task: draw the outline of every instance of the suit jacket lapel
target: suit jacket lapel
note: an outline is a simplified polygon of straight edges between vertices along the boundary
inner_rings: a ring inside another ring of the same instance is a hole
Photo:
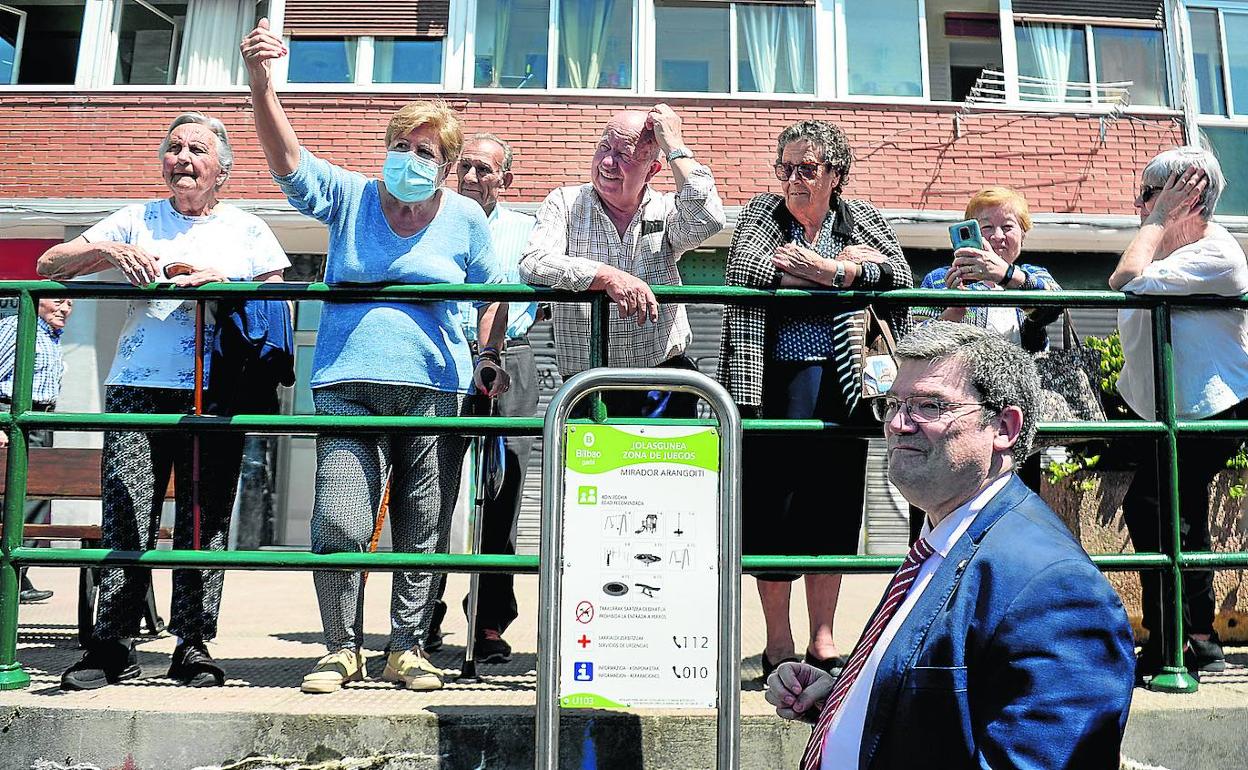
[[[955,592],[970,561],[974,556],[984,535],[1007,512],[1018,504],[1029,493],[1026,487],[1016,475],[976,516],[966,531],[954,544],[884,652],[877,667],[867,708],[859,757],[859,770],[867,770],[892,716],[907,671],[913,664],[937,615]]]

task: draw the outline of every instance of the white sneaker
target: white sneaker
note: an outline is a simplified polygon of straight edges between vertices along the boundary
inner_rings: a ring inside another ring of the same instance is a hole
[[[424,655],[418,645],[409,650],[400,652],[390,652],[387,657],[387,663],[382,676],[385,681],[403,683],[407,689],[417,691],[429,691],[441,689],[443,685],[443,672],[432,664]]]
[[[363,681],[365,677],[365,660],[360,650],[343,649],[322,657],[310,673],[302,679],[301,690],[306,693],[320,694],[339,691],[346,682]]]

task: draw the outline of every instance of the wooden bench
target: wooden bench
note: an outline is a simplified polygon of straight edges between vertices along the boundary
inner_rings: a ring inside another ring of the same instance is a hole
[[[101,478],[100,473],[102,453],[101,449],[30,447],[26,498],[37,500],[99,500],[101,496]],[[45,541],[60,540],[77,540],[86,548],[102,548],[102,531],[99,525],[26,524],[23,531],[24,539]],[[85,647],[92,639],[99,582],[99,567],[82,567],[79,579],[78,633],[80,644]],[[157,613],[154,594],[150,583],[143,620],[149,634],[158,634],[164,630],[164,622]],[[5,492],[7,481],[7,453],[0,451],[0,495]],[[170,529],[161,526],[157,534],[158,540],[169,540],[173,537]],[[174,499],[174,485],[171,477],[165,496],[166,501]]]

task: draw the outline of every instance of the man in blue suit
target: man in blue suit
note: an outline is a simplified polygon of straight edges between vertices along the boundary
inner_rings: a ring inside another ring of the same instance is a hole
[[[927,515],[922,535],[895,576],[838,679],[806,664],[784,663],[768,680],[767,698],[781,716],[817,722],[802,763],[803,770],[909,768],[921,761],[942,768],[1116,769],[1135,677],[1132,635],[1119,598],[1054,512],[1019,480],[1014,471],[1032,443],[1039,386],[1034,363],[1020,348],[971,325],[936,321],[913,332],[898,345],[899,372],[890,394],[873,405],[885,425],[891,482]]]

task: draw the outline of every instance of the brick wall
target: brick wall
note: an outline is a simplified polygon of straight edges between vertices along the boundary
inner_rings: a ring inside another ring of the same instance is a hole
[[[847,189],[850,196],[867,198],[882,208],[956,210],[983,184],[1006,184],[1022,189],[1038,212],[1131,213],[1137,170],[1156,152],[1182,141],[1177,117],[1126,118],[1108,122],[1103,146],[1097,119],[980,113],[963,118],[960,138],[954,135],[953,107],[691,99],[671,101],[684,118],[687,144],[715,171],[726,204],[742,204],[758,192],[777,189],[771,170],[775,136],[788,124],[807,117],[833,120],[845,129],[858,156]],[[180,111],[199,109],[222,119],[231,131],[237,163],[226,197],[251,199],[278,197],[253,134],[246,93],[32,93],[8,94],[0,105],[0,197],[113,197],[142,199],[163,194],[156,151],[168,122]],[[554,186],[587,180],[590,151],[608,116],[619,108],[649,106],[646,99],[525,95],[448,95],[470,131],[492,131],[514,142],[517,155],[517,180],[510,199],[537,202]],[[385,94],[288,94],[282,99],[302,142],[323,157],[376,177],[384,155],[383,134],[389,115],[410,97]],[[670,187],[670,176],[661,172],[657,184]]]

